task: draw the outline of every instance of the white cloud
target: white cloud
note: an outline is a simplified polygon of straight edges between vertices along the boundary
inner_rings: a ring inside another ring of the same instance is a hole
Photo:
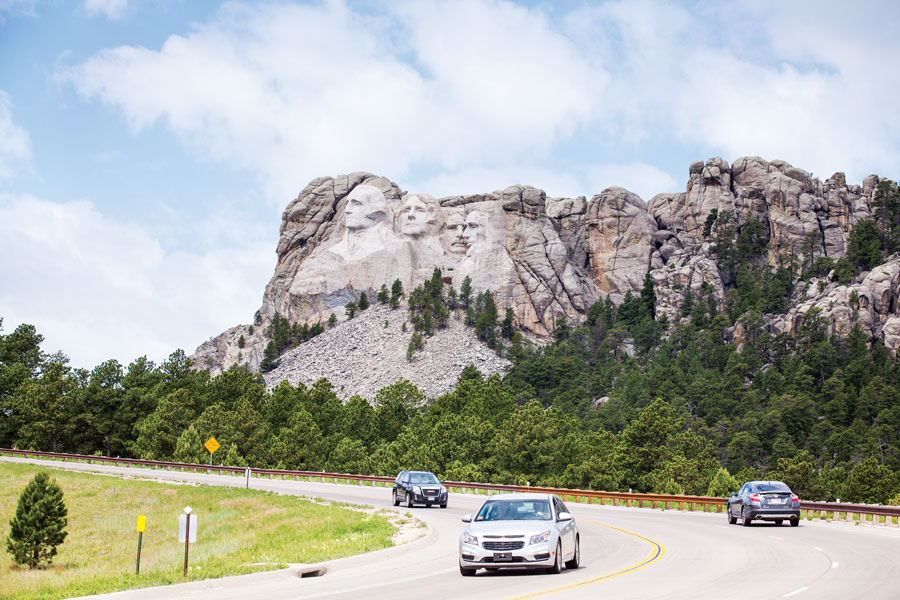
[[[30,169],[31,149],[30,138],[27,131],[13,124],[10,96],[4,91],[0,89],[0,181],[10,178],[15,172]]]
[[[652,165],[637,163],[630,164],[607,164],[591,166],[588,170],[588,179],[591,183],[591,189],[598,193],[607,187],[616,186],[622,187],[637,194],[647,203],[657,193],[684,191],[685,187],[669,174]]]
[[[445,171],[438,175],[411,180],[402,184],[403,188],[410,192],[426,192],[438,197],[484,193],[502,190],[514,184],[529,185],[542,189],[551,197],[572,197],[588,194],[582,187],[581,180],[577,175],[531,166],[513,166],[509,167],[483,168],[476,167],[453,171]]]
[[[698,144],[731,160],[743,155],[760,155],[769,159],[781,158],[825,176],[842,169],[857,183],[868,173],[895,174],[900,160],[900,115],[892,105],[900,93],[900,78],[894,64],[900,45],[896,32],[900,19],[896,4],[878,3],[849,6],[843,3],[798,3],[737,1],[693,13],[683,6],[660,0],[636,0],[583,9],[569,16],[569,31],[586,46],[614,57],[607,63],[615,82],[613,99],[619,120],[606,125],[611,134],[624,140],[672,140],[680,144]]]
[[[34,8],[38,0],[0,0],[0,23],[5,22],[5,15],[21,15],[33,18],[37,16]]]
[[[127,46],[106,50],[60,74],[85,97],[98,99],[122,109],[137,131],[160,119],[202,153],[267,175],[271,194],[279,203],[316,175],[367,170],[399,178],[420,164],[437,164],[456,169],[487,163],[507,165],[546,154],[556,141],[591,119],[607,76],[578,55],[577,48],[538,13],[503,2],[470,1],[454,5],[456,12],[439,2],[408,4],[402,18],[394,16],[370,17],[354,12],[338,1],[319,5],[228,5],[189,36],[171,36],[159,51]]]
[[[167,252],[137,224],[113,221],[98,212],[90,202],[81,201],[59,204],[28,196],[0,196],[0,281],[0,312],[7,332],[21,323],[31,323],[45,336],[44,351],[63,350],[76,366],[89,368],[113,357],[126,364],[144,353],[157,362],[179,347],[189,353],[211,335],[238,323],[249,322],[261,299],[261,292],[273,269],[274,255],[270,244],[223,248],[201,253]],[[239,223],[227,223],[230,228],[239,229]]]
[[[85,0],[85,8],[88,14],[92,16],[102,15],[111,20],[115,20],[121,18],[124,14],[128,5],[128,0]]]

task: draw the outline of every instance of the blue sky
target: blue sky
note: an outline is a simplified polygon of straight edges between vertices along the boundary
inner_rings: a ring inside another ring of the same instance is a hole
[[[22,322],[34,324],[46,339],[44,350],[66,352],[74,366],[90,368],[111,357],[125,364],[144,354],[159,362],[177,347],[190,352],[200,343],[234,324],[250,322],[273,270],[281,210],[313,177],[365,170],[389,177],[406,190],[443,195],[492,191],[518,182],[541,187],[553,196],[592,195],[611,185],[623,185],[649,200],[655,193],[684,191],[689,163],[718,155],[730,161],[747,154],[786,160],[823,178],[842,170],[853,184],[872,172],[895,180],[900,174],[900,70],[900,11],[894,2],[780,2],[761,0],[712,3],[641,0],[610,2],[510,2],[498,0],[358,2],[220,2],[196,0],[0,0],[0,316],[6,333]]]

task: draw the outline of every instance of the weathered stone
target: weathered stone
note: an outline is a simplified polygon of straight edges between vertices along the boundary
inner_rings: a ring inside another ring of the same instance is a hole
[[[469,276],[476,292],[491,290],[501,314],[511,307],[517,326],[535,341],[548,341],[559,318],[579,324],[591,303],[606,295],[618,304],[627,292],[639,293],[648,269],[656,291],[657,313],[678,321],[686,291],[725,307],[725,289],[733,283],[722,279],[705,229],[726,224],[738,233],[751,218],[760,221],[770,266],[792,261],[802,265],[821,255],[836,260],[845,254],[850,232],[859,220],[872,217],[871,205],[879,177],[871,175],[860,185],[848,185],[842,172],[822,181],[784,161],[741,156],[730,165],[719,157],[691,163],[685,192],[656,194],[648,205],[624,188],[612,187],[590,198],[549,198],[538,188],[519,184],[489,193],[451,196],[437,200],[426,194],[407,194],[388,179],[364,172],[314,179],[286,207],[282,217],[275,273],[266,288],[261,309],[262,323],[251,336],[247,326],[238,326],[201,345],[194,357],[198,368],[210,367],[213,374],[236,363],[257,369],[267,340],[262,332],[277,312],[292,322],[324,322],[332,313],[343,322],[345,304],[365,292],[373,299],[381,285],[399,279],[407,292],[430,277],[435,268],[441,268],[443,279],[457,288]],[[840,286],[830,278],[797,283],[788,314],[765,317],[771,332],[795,332],[813,306],[829,320],[832,333],[845,334],[856,322],[894,351],[900,343],[897,300],[900,259],[893,258],[849,286]],[[737,327],[733,334],[738,343],[744,333]],[[813,256],[803,256],[812,241]],[[236,347],[242,334],[245,348]]]

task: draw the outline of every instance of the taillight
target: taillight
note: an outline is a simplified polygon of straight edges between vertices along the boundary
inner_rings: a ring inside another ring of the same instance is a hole
[[[799,505],[799,499],[798,495],[794,494],[792,494],[792,504],[796,504]]]
[[[752,494],[748,497],[751,502],[751,503],[760,504],[760,498],[759,494]]]

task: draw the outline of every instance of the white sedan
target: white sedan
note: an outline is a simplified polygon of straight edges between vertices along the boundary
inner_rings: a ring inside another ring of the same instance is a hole
[[[573,517],[563,502],[553,494],[523,493],[497,494],[488,498],[473,518],[470,514],[463,516],[462,521],[469,524],[459,538],[459,565],[462,576],[473,576],[478,568],[493,570],[503,567],[543,568],[552,573],[559,573],[563,567],[574,569],[580,565],[580,536]]]

